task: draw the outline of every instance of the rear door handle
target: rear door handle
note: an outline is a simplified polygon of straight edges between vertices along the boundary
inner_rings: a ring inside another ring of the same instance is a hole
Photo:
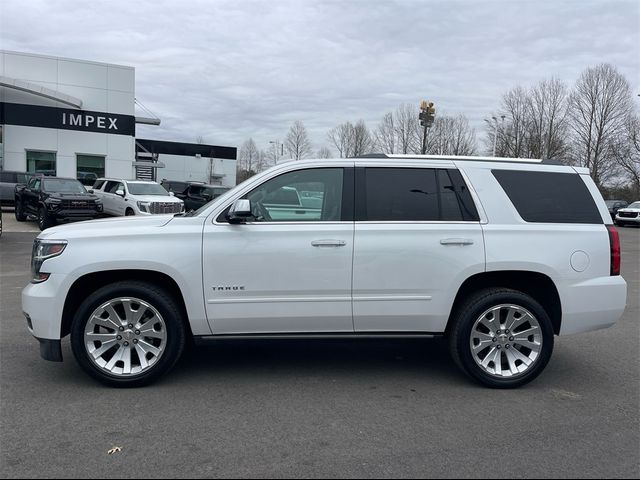
[[[439,242],[443,245],[458,245],[462,246],[475,244],[473,243],[475,242],[471,239],[461,238],[446,238],[448,239],[443,239]]]
[[[314,247],[341,247],[346,246],[346,241],[338,240],[315,240],[317,241],[312,241],[311,244]]]

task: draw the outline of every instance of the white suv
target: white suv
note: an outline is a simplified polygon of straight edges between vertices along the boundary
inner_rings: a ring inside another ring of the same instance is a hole
[[[615,224],[619,226],[632,225],[640,225],[640,201],[636,201],[626,207],[619,209],[616,213],[615,220]]]
[[[184,210],[184,202],[165,190],[160,184],[150,181],[101,178],[96,181],[91,192],[101,198],[104,206],[104,212],[109,215],[122,216],[180,213]]]
[[[31,333],[39,339],[44,359],[62,361],[61,339],[70,334],[73,353],[84,370],[102,382],[117,386],[140,386],[158,378],[176,363],[189,336],[197,341],[246,338],[301,338],[445,335],[455,360],[467,375],[488,386],[502,388],[521,386],[538,376],[552,356],[554,337],[610,327],[623,315],[627,285],[620,275],[620,242],[607,207],[586,169],[547,164],[534,160],[446,157],[381,156],[374,158],[299,161],[279,165],[252,178],[194,212],[184,215],[102,220],[48,229],[35,240],[31,283],[23,292],[23,307]],[[277,198],[293,189],[311,202],[283,206]]]

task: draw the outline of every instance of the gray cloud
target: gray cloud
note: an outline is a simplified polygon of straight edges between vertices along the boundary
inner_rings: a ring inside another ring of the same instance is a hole
[[[124,64],[136,67],[136,96],[163,119],[160,127],[139,127],[139,136],[192,142],[200,134],[210,143],[237,145],[250,136],[264,149],[270,140],[283,139],[293,120],[302,119],[311,133],[316,149],[326,143],[326,131],[339,122],[364,118],[372,128],[384,113],[404,102],[418,103],[423,98],[433,99],[441,112],[466,114],[477,129],[483,129],[482,119],[496,108],[501,93],[518,84],[527,85],[554,75],[572,84],[584,68],[603,62],[613,63],[630,80],[635,90],[640,92],[640,3],[636,1],[375,1],[181,1],[93,2],[3,0],[0,9],[0,46],[6,49]]]

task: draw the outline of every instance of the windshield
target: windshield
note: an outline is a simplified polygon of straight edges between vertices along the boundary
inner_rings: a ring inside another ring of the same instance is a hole
[[[635,202],[633,203],[626,208],[629,208],[640,209],[640,202]]]
[[[135,195],[148,195],[167,196],[168,192],[160,184],[150,183],[128,183],[127,185],[130,194]]]
[[[43,190],[48,192],[63,193],[87,193],[84,187],[79,181],[70,179],[43,179]]]
[[[611,207],[615,205],[618,202],[614,200],[608,200],[604,203],[606,203],[607,207]]]

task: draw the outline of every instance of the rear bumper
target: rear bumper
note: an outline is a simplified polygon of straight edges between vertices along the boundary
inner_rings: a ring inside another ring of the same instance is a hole
[[[627,285],[624,279],[620,276],[610,276],[597,278],[566,287],[561,293],[561,298],[563,314],[560,335],[568,335],[602,329],[613,326],[621,317],[626,307]]]

